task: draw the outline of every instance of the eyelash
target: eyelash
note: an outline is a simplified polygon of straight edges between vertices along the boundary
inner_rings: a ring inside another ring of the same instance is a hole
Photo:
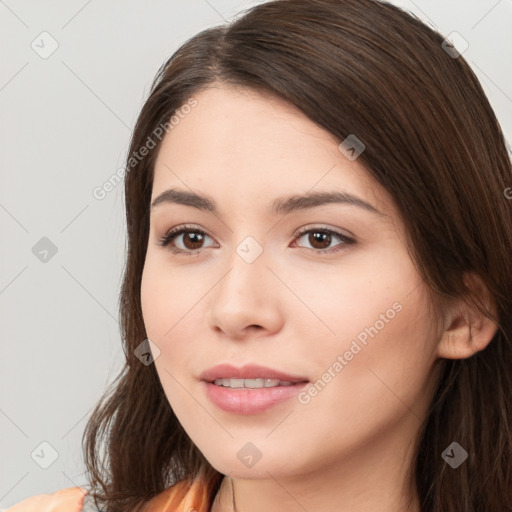
[[[199,255],[200,249],[193,251],[179,249],[169,245],[175,238],[184,233],[198,233],[202,236],[209,236],[206,232],[193,226],[184,225],[172,229],[159,239],[158,245],[164,247],[169,246],[169,250],[174,253],[189,256]],[[348,237],[336,231],[323,227],[316,227],[312,228],[305,228],[295,235],[294,240],[310,232],[319,232],[329,234],[339,238],[344,243],[340,245],[351,245],[356,243],[354,239]],[[337,252],[343,250],[334,248],[319,250],[306,248],[320,254]]]

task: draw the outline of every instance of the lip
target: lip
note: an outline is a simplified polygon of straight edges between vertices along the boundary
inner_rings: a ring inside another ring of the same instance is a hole
[[[293,383],[308,382],[308,379],[304,377],[287,374],[261,365],[249,364],[242,367],[236,367],[229,364],[221,364],[210,368],[200,375],[200,379],[210,383],[217,379],[229,378],[248,379],[262,378],[269,379],[277,379],[283,381],[289,381]]]
[[[297,395],[309,382],[306,378],[287,374],[277,370],[257,365],[246,365],[239,368],[224,363],[211,368],[201,374],[202,383],[205,389],[205,393],[212,402],[223,411],[236,414],[258,414]],[[268,388],[238,388],[234,389],[213,384],[214,379],[237,378],[243,379],[266,378],[292,382],[293,385]]]

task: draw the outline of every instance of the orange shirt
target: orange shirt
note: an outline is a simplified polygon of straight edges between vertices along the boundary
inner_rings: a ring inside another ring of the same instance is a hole
[[[202,479],[197,479],[193,481],[187,480],[183,480],[175,484],[162,492],[149,501],[143,510],[146,512],[210,512],[209,503],[210,497],[208,493],[207,487]]]
[[[208,484],[208,480],[199,476],[194,480],[181,480],[152,498],[144,505],[143,512],[210,512],[210,503],[211,497],[209,493],[211,488]],[[79,487],[71,487],[69,488],[61,489],[51,494],[40,494],[33,496],[4,510],[8,512],[80,512],[84,505],[84,490]],[[91,510],[87,505],[87,510]]]
[[[194,480],[181,480],[149,500],[143,508],[143,512],[210,512],[210,502],[209,487],[205,479],[199,477]],[[61,489],[51,494],[44,494],[33,496],[4,510],[8,512],[80,512],[84,504],[84,491],[78,487]]]

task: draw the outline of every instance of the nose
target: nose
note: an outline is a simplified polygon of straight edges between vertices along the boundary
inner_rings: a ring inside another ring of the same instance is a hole
[[[223,333],[227,337],[240,340],[247,337],[264,336],[277,331],[281,328],[283,316],[283,287],[279,280],[269,267],[269,263],[264,251],[253,261],[235,252],[229,263],[229,268],[224,272],[212,290],[209,303],[209,309],[207,314],[209,327]]]

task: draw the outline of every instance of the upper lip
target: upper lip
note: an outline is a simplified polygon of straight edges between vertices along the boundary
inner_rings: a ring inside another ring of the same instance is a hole
[[[203,372],[200,376],[200,379],[211,383],[212,382],[217,379],[235,378],[242,379],[254,379],[258,378],[271,379],[277,379],[281,381],[287,381],[296,383],[301,382],[307,382],[308,378],[288,374],[274,369],[259,365],[252,364],[248,364],[241,367],[236,367],[229,364],[221,364],[212,367]]]

